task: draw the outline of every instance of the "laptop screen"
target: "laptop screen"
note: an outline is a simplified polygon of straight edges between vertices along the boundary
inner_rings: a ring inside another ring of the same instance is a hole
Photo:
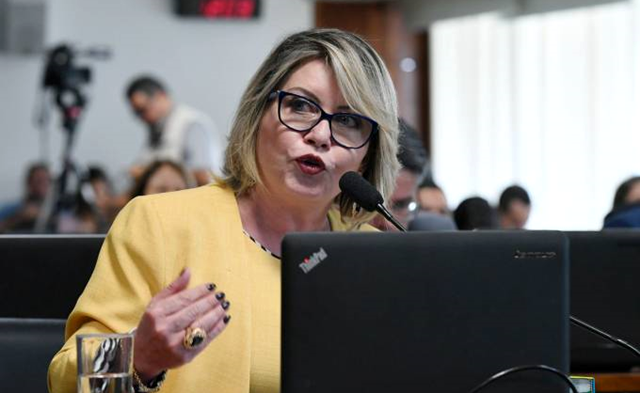
[[[66,319],[86,285],[92,273],[102,244],[104,240],[104,235],[6,235],[0,237],[0,270],[3,274],[1,292],[12,296],[0,296],[0,317],[29,318],[57,318]]]
[[[640,345],[640,315],[637,308],[640,303],[640,291],[638,291],[638,277],[640,277],[640,230],[610,230],[599,232],[568,232],[571,255],[571,312],[574,316],[624,340],[636,346]],[[630,352],[578,327],[571,327],[571,371],[628,371],[635,366],[640,366],[640,359]]]
[[[312,233],[287,235],[283,242],[282,293],[282,392],[467,392],[495,373],[515,366],[543,364],[568,372],[568,270],[566,237],[558,232],[523,232]],[[553,375],[530,373],[497,384],[486,391],[568,391]]]

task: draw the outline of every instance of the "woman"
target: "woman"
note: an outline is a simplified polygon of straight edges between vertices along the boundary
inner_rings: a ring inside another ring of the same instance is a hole
[[[67,342],[53,360],[49,372],[49,389],[55,393],[75,390],[75,334],[93,332],[124,332],[135,328],[134,366],[137,391],[151,391],[164,379],[163,392],[278,392],[280,371],[280,246],[284,234],[299,231],[342,231],[357,229],[372,216],[355,208],[353,201],[339,193],[338,180],[346,171],[358,170],[387,197],[392,189],[398,165],[396,160],[397,116],[395,93],[386,67],[372,48],[357,36],[336,30],[314,30],[291,35],[273,50],[252,79],[241,100],[226,153],[225,178],[212,185],[184,191],[137,198],[122,211],[106,239],[92,277],[67,323]]]
[[[146,195],[183,190],[191,187],[191,182],[189,176],[183,167],[179,164],[170,160],[159,160],[151,163],[143,172],[137,181],[131,193],[131,199],[137,196]]]

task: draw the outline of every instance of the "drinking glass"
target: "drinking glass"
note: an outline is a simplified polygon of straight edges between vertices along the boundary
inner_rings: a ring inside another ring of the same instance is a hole
[[[81,334],[76,337],[78,374],[77,387],[79,393],[132,393],[133,349],[133,333],[128,334]]]

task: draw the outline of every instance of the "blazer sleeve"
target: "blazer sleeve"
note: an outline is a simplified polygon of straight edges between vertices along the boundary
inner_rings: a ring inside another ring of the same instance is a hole
[[[89,281],[67,321],[65,335],[66,342],[62,348],[54,357],[49,367],[48,384],[50,393],[75,393],[77,368],[76,359],[76,335],[82,333],[101,333],[126,332],[136,327],[142,314],[152,297],[167,284],[163,229],[158,213],[153,207],[153,199],[148,197],[134,198],[117,217],[102,246],[95,268]]]

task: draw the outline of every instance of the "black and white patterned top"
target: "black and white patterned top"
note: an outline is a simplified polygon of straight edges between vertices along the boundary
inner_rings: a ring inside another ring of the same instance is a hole
[[[253,237],[243,228],[243,233],[253,242],[257,245],[264,251],[271,255],[273,257],[281,261],[281,257],[275,254],[270,250],[264,246],[260,243]],[[329,228],[329,231],[333,231],[333,227],[331,223],[331,221],[327,215],[327,220]]]
[[[243,228],[243,233],[252,241],[257,245],[263,250],[269,254],[273,257],[279,260],[282,258],[272,252],[267,248],[260,243],[247,232]]]

